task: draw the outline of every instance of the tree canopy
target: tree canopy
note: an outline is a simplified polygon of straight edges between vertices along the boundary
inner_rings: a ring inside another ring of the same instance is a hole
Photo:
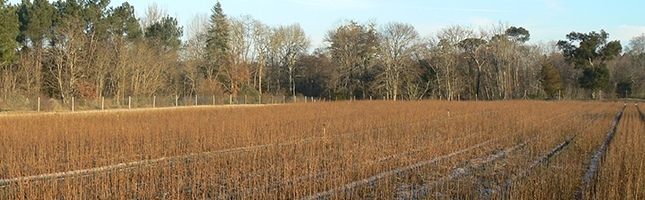
[[[619,41],[608,41],[609,34],[602,30],[599,32],[592,31],[586,34],[584,33],[572,32],[567,35],[567,41],[561,40],[557,43],[558,47],[562,50],[565,57],[568,62],[573,64],[577,68],[583,69],[583,73],[579,80],[581,87],[592,90],[601,89],[607,87],[610,82],[610,73],[605,63],[621,55],[622,47]]]
[[[145,37],[150,41],[153,46],[160,48],[165,51],[178,50],[181,44],[181,38],[183,35],[183,27],[179,26],[177,19],[169,16],[165,16],[159,21],[146,28]]]
[[[608,41],[609,34],[602,30],[598,32],[593,31],[589,33],[570,32],[566,37],[568,41],[562,40],[558,41],[557,45],[562,50],[567,61],[573,63],[576,67],[583,68],[592,68],[602,66],[606,61],[611,60],[620,55],[622,48],[620,41]]]
[[[129,96],[198,96],[222,95],[227,97],[241,95],[262,99],[270,95],[298,96],[303,95],[335,100],[350,99],[366,99],[413,100],[417,99],[476,100],[495,100],[527,98],[554,99],[556,94],[568,99],[589,98],[589,92],[603,91],[603,97],[645,96],[645,36],[633,37],[624,53],[620,42],[609,40],[609,34],[603,30],[586,33],[570,32],[560,41],[549,43],[531,43],[531,32],[523,27],[500,23],[484,27],[449,26],[438,30],[433,35],[421,35],[413,25],[402,22],[371,22],[344,21],[329,29],[321,44],[312,49],[312,39],[301,24],[269,25],[249,15],[228,17],[221,2],[215,2],[210,13],[199,15],[184,28],[178,20],[153,4],[142,12],[127,2],[112,7],[109,0],[23,0],[15,5],[10,5],[4,0],[0,1],[0,96],[49,97],[67,103],[72,97],[89,98],[107,97],[122,98]]]
[[[19,29],[20,25],[19,20],[14,8],[6,4],[5,0],[0,0],[0,66],[10,63],[14,62],[16,59],[15,51],[16,53],[17,44],[15,40],[21,31]]]

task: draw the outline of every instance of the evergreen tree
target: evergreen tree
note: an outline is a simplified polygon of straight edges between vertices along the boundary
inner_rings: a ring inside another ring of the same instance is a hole
[[[16,54],[17,45],[16,40],[20,32],[19,30],[20,24],[14,7],[7,5],[4,0],[0,0],[0,66],[10,63],[14,62],[16,59]]]
[[[36,94],[41,92],[42,80],[43,62],[45,55],[44,47],[46,42],[52,35],[52,29],[54,18],[56,11],[53,5],[47,0],[34,0],[33,3],[29,0],[23,0],[21,4],[18,5],[17,13],[20,21],[20,34],[17,39],[21,46],[21,53],[23,53],[24,59],[20,62],[28,62],[23,69],[29,71],[30,78],[23,78],[27,85],[26,89],[28,93]]]
[[[161,21],[157,22],[146,28],[145,37],[148,39],[152,46],[159,47],[165,52],[170,51],[174,51],[178,50],[181,44],[181,38],[183,34],[183,27],[178,26],[178,21],[174,18],[169,16],[165,16]]]
[[[629,94],[632,93],[634,83],[635,82],[631,80],[626,78],[621,80],[617,83],[616,92],[617,96],[620,97],[629,98]]]
[[[579,69],[583,69],[583,74],[579,81],[581,87],[594,91],[599,89],[606,88],[610,82],[610,73],[606,66],[606,62],[615,58],[620,55],[622,49],[620,41],[607,41],[609,34],[602,30],[598,33],[594,31],[587,34],[574,32],[567,35],[568,42],[562,40],[557,43],[558,47],[562,50],[567,62],[574,64],[575,67]],[[577,46],[573,43],[579,42]]]
[[[26,47],[28,42],[31,42],[34,47],[38,49],[42,48],[43,39],[47,37],[51,28],[54,19],[55,9],[51,3],[47,0],[34,0],[32,4],[29,0],[23,0],[17,11],[21,25],[20,28],[20,35],[17,41],[23,43]]]
[[[125,1],[122,5],[117,7],[110,10],[109,20],[111,25],[109,31],[116,36],[125,36],[128,40],[133,41],[138,41],[143,35],[142,31],[141,26],[135,15],[135,8]]]
[[[580,86],[586,89],[595,90],[601,89],[607,87],[611,82],[610,73],[608,69],[605,65],[603,65],[596,67],[587,67],[583,69],[583,75],[579,79]]]
[[[543,64],[541,70],[541,78],[542,86],[548,97],[552,99],[556,97],[558,93],[562,88],[563,83],[559,72],[557,70],[552,64],[548,63],[547,64]]]
[[[220,2],[217,2],[212,9],[212,14],[210,17],[210,26],[207,32],[207,39],[206,43],[207,53],[207,59],[210,66],[205,68],[208,79],[218,79],[217,75],[219,71],[223,71],[222,68],[229,64],[228,61],[228,56],[230,48],[229,43],[230,39],[229,24],[227,17],[223,12]]]
[[[507,35],[511,40],[519,42],[524,43],[530,40],[530,35],[529,31],[522,27],[518,27],[512,26],[506,30],[505,35]]]

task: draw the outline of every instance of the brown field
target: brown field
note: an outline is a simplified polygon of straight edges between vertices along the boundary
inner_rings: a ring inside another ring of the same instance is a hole
[[[591,162],[591,158],[600,147],[624,103],[512,101],[488,102],[452,102],[430,101],[408,102],[370,101],[366,102],[332,102],[250,107],[208,107],[135,111],[7,115],[0,118],[0,199],[298,199],[362,199],[569,199],[577,197],[586,186],[581,180]],[[625,110],[614,137],[589,188],[582,198],[612,199],[641,199],[645,197],[644,162],[645,124],[635,105],[629,104]]]

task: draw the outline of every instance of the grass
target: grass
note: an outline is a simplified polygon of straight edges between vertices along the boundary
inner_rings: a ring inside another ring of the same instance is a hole
[[[87,169],[98,169],[60,176],[0,182],[0,198],[19,199],[69,198],[74,199],[116,198],[219,199],[294,199],[322,193],[333,199],[417,197],[422,198],[455,198],[568,199],[580,182],[580,178],[592,152],[600,145],[615,115],[623,105],[618,103],[514,101],[494,102],[454,102],[432,101],[408,102],[371,101],[367,102],[332,102],[252,107],[204,107],[179,109],[76,113],[72,114],[12,115],[0,117],[0,144],[3,148],[0,158],[0,180]],[[635,153],[618,153],[622,147],[640,144],[622,137],[642,132],[642,123],[637,126],[638,116],[621,123],[619,130],[630,131],[617,133],[616,145],[612,145],[599,178],[598,195],[614,190],[602,184],[621,179],[611,175],[612,169],[625,165],[625,176],[634,177],[630,183],[642,194],[642,156]],[[527,170],[532,164],[565,140],[572,140],[571,144],[542,166]],[[524,176],[512,178],[523,171],[528,171]],[[368,184],[349,184],[367,180]],[[504,186],[511,179],[512,187]]]

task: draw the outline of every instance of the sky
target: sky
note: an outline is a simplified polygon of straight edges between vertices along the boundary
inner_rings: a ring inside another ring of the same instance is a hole
[[[639,0],[520,0],[220,0],[224,13],[230,17],[237,17],[248,15],[271,26],[298,24],[303,28],[312,42],[312,48],[322,47],[325,33],[348,19],[363,23],[368,22],[375,22],[382,25],[391,22],[399,22],[412,24],[422,36],[433,36],[441,29],[455,25],[470,27],[476,30],[489,29],[494,25],[501,23],[525,28],[531,32],[531,43],[536,43],[563,40],[567,34],[573,31],[586,33],[603,29],[610,34],[610,40],[620,40],[625,45],[632,38],[645,33],[645,1]],[[169,15],[177,18],[185,28],[196,16],[208,16],[217,0],[129,0],[128,2],[135,7],[138,17],[142,18],[149,5],[156,3],[159,8],[166,10]],[[112,0],[111,5],[116,7],[126,0]],[[21,0],[10,0],[12,4]]]

